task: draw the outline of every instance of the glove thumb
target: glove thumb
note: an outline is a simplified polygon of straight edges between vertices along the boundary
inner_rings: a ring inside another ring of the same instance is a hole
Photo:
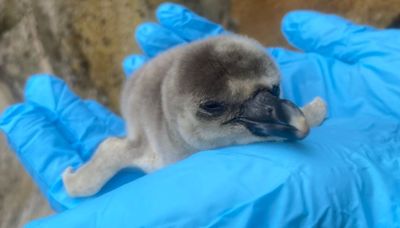
[[[344,62],[350,63],[354,63],[371,54],[377,46],[372,44],[371,34],[377,31],[376,29],[367,26],[357,25],[336,15],[325,14],[311,11],[295,11],[287,14],[283,19],[281,28],[284,35],[290,44],[306,52],[315,52],[322,55],[338,59]]]

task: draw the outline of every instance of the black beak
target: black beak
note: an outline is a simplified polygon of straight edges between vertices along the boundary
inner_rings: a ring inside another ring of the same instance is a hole
[[[251,98],[242,104],[239,115],[232,119],[230,122],[242,124],[253,134],[261,137],[274,136],[290,140],[300,140],[307,136],[309,132],[309,127],[301,110],[293,103],[287,100],[280,99],[274,96],[266,90],[262,90],[258,92]]]

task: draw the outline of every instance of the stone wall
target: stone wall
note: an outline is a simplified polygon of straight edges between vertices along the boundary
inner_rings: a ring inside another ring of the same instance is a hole
[[[336,0],[286,0],[282,1],[266,0],[232,0],[231,7],[231,18],[235,21],[238,32],[248,35],[257,39],[267,46],[275,46],[288,45],[280,32],[280,23],[283,16],[289,11],[297,9],[308,9],[331,13],[339,14],[356,22],[371,25],[382,28],[390,24],[400,13],[400,0],[387,0],[383,1],[377,0],[354,0],[350,1]]]

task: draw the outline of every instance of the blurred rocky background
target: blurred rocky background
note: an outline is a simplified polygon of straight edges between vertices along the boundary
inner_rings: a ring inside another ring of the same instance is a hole
[[[133,40],[133,31],[138,23],[154,19],[154,10],[161,0],[82,0],[56,1],[23,0],[0,0],[0,113],[10,104],[21,101],[23,88],[26,78],[32,74],[42,72],[53,73],[63,78],[82,97],[95,99],[117,112],[119,91],[123,77],[121,62],[126,55],[139,51]],[[173,2],[181,3],[195,11],[237,32],[251,36],[270,46],[287,46],[279,30],[281,18],[287,12],[294,9],[310,9],[339,14],[360,23],[370,24],[379,27],[388,26],[400,13],[400,0],[286,0],[282,1],[268,0],[178,0]],[[4,137],[0,136],[0,209],[0,228],[20,227],[29,220],[53,213],[13,154],[8,151]]]

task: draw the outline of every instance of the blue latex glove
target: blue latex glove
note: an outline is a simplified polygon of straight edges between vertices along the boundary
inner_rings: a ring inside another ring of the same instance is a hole
[[[43,74],[32,76],[27,82],[25,90],[25,102],[9,107],[0,119],[0,127],[5,133],[12,148],[16,154],[55,210],[60,211],[73,207],[87,199],[72,199],[66,194],[60,175],[68,165],[76,167],[88,160],[99,143],[109,136],[125,136],[123,120],[118,117],[96,102],[88,100],[84,101],[71,92],[63,81],[52,76]],[[142,173],[125,170],[123,175],[119,175],[102,190],[101,194],[121,184],[131,180]]]
[[[127,184],[113,191],[57,215],[31,223],[29,227],[110,227],[205,226],[250,227],[259,226],[282,227],[312,226],[345,227],[387,227],[400,226],[400,172],[399,168],[400,152],[400,106],[396,105],[400,92],[400,75],[396,67],[400,62],[399,38],[400,32],[392,30],[378,31],[373,28],[355,25],[338,17],[310,12],[295,12],[288,15],[283,21],[283,31],[290,42],[307,53],[292,52],[281,49],[271,49],[270,53],[276,60],[282,72],[284,96],[300,104],[304,104],[318,94],[328,101],[330,117],[323,126],[314,130],[306,140],[296,143],[263,143],[244,146],[238,146],[199,153],[179,163]],[[221,27],[208,22],[177,5],[165,4],[156,13],[160,24],[146,24],[138,28],[136,37],[146,55],[128,58],[124,63],[125,72],[130,73],[149,58],[169,47],[223,31]],[[29,153],[41,150],[52,154],[48,160],[42,161],[33,171],[42,175],[52,170],[42,169],[62,157],[63,152],[46,147],[28,147],[36,142],[48,143],[35,135],[25,136],[26,126],[20,125],[30,123],[35,129],[37,119],[42,120],[42,114],[27,120],[30,115],[20,116],[26,108],[21,108],[20,112],[12,113],[13,108],[5,114],[1,123],[14,148],[26,153],[18,153],[23,161],[36,161],[38,153]],[[53,166],[54,176],[58,176],[64,164],[55,162]],[[60,186],[58,193],[63,196],[58,202],[62,203],[70,200]],[[35,130],[53,128],[55,122],[48,122]],[[57,103],[63,103],[63,97],[57,97]],[[12,124],[14,119],[21,119],[19,124]],[[88,147],[88,155],[95,147]],[[89,129],[98,127],[94,125],[90,127],[80,127]],[[67,133],[53,138],[63,138]],[[29,105],[29,100],[22,105]]]

